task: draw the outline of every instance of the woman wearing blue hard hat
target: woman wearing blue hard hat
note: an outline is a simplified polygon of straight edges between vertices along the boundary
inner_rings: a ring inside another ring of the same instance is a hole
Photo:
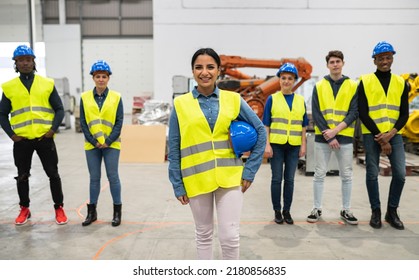
[[[169,127],[169,178],[173,186],[175,195],[182,205],[189,204],[194,218],[197,252],[198,259],[213,259],[212,247],[214,224],[214,211],[217,212],[218,233],[223,259],[239,259],[239,233],[240,217],[243,201],[243,193],[249,188],[262,161],[266,139],[266,135],[263,125],[258,117],[238,93],[218,89],[216,81],[220,72],[220,58],[214,50],[209,48],[204,48],[196,51],[192,58],[191,66],[193,75],[198,85],[190,92],[175,98],[173,111],[170,116]],[[248,150],[252,150],[245,166],[239,156]],[[249,134],[257,137],[255,142],[242,139],[241,135]],[[232,145],[237,148],[234,152]],[[245,121],[239,123],[234,120]]]
[[[123,124],[123,105],[120,93],[109,89],[108,84],[112,72],[110,66],[103,60],[97,60],[91,67],[90,73],[95,84],[93,89],[82,93],[80,103],[80,124],[85,137],[85,143],[84,145],[87,163],[90,176],[89,193],[90,201],[87,205],[87,216],[82,225],[87,226],[97,220],[97,213],[96,209],[101,187],[100,181],[101,177],[101,168],[102,160],[104,161],[108,180],[113,201],[113,213],[112,226],[119,226],[121,222],[121,212],[122,208],[121,193],[121,186],[118,169],[121,144],[120,136]]]
[[[293,224],[293,220],[290,213],[294,189],[294,178],[298,163],[298,159],[304,156],[306,151],[306,128],[308,121],[304,97],[293,92],[294,83],[298,80],[298,72],[295,66],[291,63],[286,63],[279,68],[278,74],[281,90],[278,92],[268,97],[264,111],[263,120],[268,136],[265,152],[270,161],[272,174],[271,185],[271,198],[275,215],[275,222],[281,225],[284,221],[288,224]],[[284,178],[283,193],[283,207],[281,203],[281,185]]]

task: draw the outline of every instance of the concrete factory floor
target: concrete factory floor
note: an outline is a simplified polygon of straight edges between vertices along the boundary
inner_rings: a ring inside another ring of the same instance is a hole
[[[98,207],[98,221],[87,227],[81,225],[86,213],[89,177],[83,147],[83,135],[71,129],[61,131],[56,137],[60,163],[59,168],[63,184],[66,210],[69,220],[68,225],[56,225],[54,217],[54,212],[47,178],[36,154],[33,159],[32,175],[30,179],[32,218],[26,225],[17,226],[13,223],[19,211],[15,182],[16,170],[13,162],[11,141],[1,130],[0,137],[1,152],[0,157],[0,259],[6,260],[195,260],[194,224],[189,206],[183,206],[175,199],[167,173],[168,164],[120,163],[123,206],[122,224],[116,228],[111,226],[112,202],[106,177],[103,171],[103,186]],[[273,212],[270,199],[270,181],[271,173],[269,164],[262,165],[251,188],[245,195],[241,224],[241,260],[250,260],[415,260],[419,260],[419,176],[408,176],[399,210],[406,229],[401,231],[391,227],[384,221],[381,230],[369,227],[370,211],[365,184],[365,168],[354,161],[354,180],[352,198],[352,210],[360,222],[358,226],[346,225],[339,219],[341,201],[339,176],[327,176],[326,181],[322,219],[314,225],[305,221],[312,208],[312,177],[298,172],[296,176],[294,198],[291,213],[295,221],[294,225],[278,225],[273,222]],[[390,176],[379,176],[381,199],[385,213]],[[215,258],[221,258],[217,240],[214,245]]]

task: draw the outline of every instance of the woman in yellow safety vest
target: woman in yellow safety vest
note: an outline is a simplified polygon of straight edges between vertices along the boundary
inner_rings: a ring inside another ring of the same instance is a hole
[[[238,93],[222,90],[216,86],[216,81],[220,72],[221,59],[214,50],[209,48],[204,48],[196,51],[192,58],[192,70],[194,78],[198,85],[190,92],[175,98],[169,122],[169,178],[173,186],[175,195],[182,205],[189,204],[194,218],[197,250],[198,259],[212,259],[212,245],[214,222],[214,205],[217,211],[218,233],[223,259],[239,259],[239,232],[240,216],[243,200],[243,193],[249,188],[262,161],[266,137],[263,125],[258,117]],[[242,151],[234,150],[234,134],[229,132],[230,126],[234,120],[244,121],[256,130],[257,140],[253,147],[245,148],[247,139],[242,139],[240,145]],[[240,155],[250,149],[251,153],[244,167]]]
[[[293,92],[293,87],[298,78],[298,73],[296,67],[291,63],[286,63],[279,68],[278,75],[281,88],[281,91],[269,96],[265,105],[263,120],[268,136],[265,151],[266,156],[270,158],[270,162],[272,174],[271,185],[271,198],[275,215],[275,222],[281,225],[284,221],[288,224],[294,223],[290,213],[294,189],[294,178],[298,163],[298,159],[304,156],[306,151],[306,128],[308,121],[304,97]],[[281,202],[281,184],[284,177],[283,198],[283,208]]]
[[[118,92],[111,90],[107,87],[112,72],[109,65],[104,60],[98,60],[92,65],[90,73],[96,86],[93,89],[82,93],[80,103],[80,124],[85,137],[85,142],[84,146],[90,178],[90,202],[87,206],[87,216],[82,225],[86,226],[97,220],[97,213],[96,209],[101,187],[100,181],[101,177],[101,168],[102,160],[104,161],[108,180],[113,201],[113,213],[112,226],[119,226],[121,222],[121,209],[122,205],[121,196],[121,186],[118,169],[121,144],[120,136],[123,123],[123,106],[121,96]]]

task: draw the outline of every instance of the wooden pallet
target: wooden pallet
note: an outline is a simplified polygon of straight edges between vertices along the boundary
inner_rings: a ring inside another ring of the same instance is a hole
[[[419,175],[419,156],[415,154],[410,153],[406,153],[406,174],[409,175]]]
[[[419,157],[416,155],[408,153],[406,153],[406,176],[408,176],[419,175]],[[379,167],[380,171],[380,175],[385,176],[391,176],[391,165],[389,159],[385,156],[381,156],[380,159]],[[357,157],[357,164],[363,165],[365,166],[366,164],[365,155],[360,155],[358,156]]]

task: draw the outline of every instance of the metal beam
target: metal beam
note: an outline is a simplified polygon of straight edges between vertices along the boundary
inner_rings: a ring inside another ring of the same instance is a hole
[[[29,26],[29,44],[32,49],[36,54],[35,50],[36,32],[35,10],[35,0],[28,0]]]

